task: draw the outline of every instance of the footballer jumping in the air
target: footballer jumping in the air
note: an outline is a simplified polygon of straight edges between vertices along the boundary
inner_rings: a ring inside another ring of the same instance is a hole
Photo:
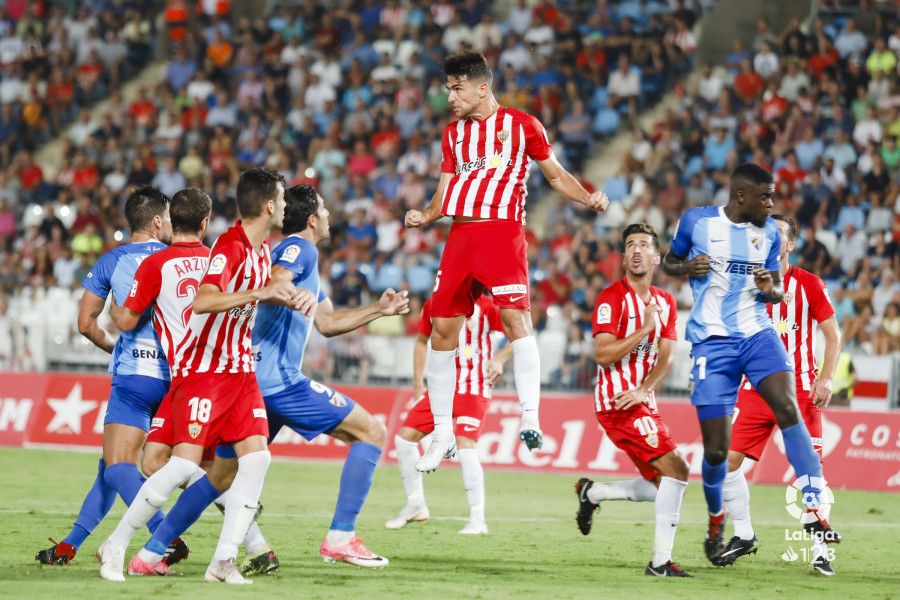
[[[599,211],[605,210],[609,201],[602,192],[589,193],[555,158],[543,126],[535,117],[521,111],[499,105],[492,92],[493,74],[483,54],[466,52],[448,57],[444,63],[450,107],[457,119],[446,126],[443,135],[441,176],[435,193],[426,211],[409,210],[404,220],[407,227],[423,227],[447,215],[454,219],[444,248],[432,296],[432,338],[425,372],[435,430],[433,440],[416,465],[421,472],[435,470],[445,455],[453,452],[454,440],[452,419],[459,331],[484,288],[489,290],[498,306],[514,357],[514,378],[522,413],[520,437],[530,450],[543,444],[538,415],[540,395],[540,358],[531,320],[528,270],[524,224],[527,174],[532,161],[536,162],[550,185],[568,199]]]

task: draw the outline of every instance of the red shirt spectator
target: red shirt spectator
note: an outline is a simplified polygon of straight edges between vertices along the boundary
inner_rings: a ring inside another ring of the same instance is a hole
[[[99,183],[100,179],[99,174],[95,166],[91,163],[87,163],[74,168],[72,186],[77,190],[83,190],[95,188]]]
[[[765,82],[759,74],[752,70],[749,61],[744,61],[745,67],[741,73],[737,75],[734,81],[734,89],[744,103],[750,103],[765,90]]]
[[[791,184],[791,189],[796,191],[806,176],[806,172],[800,167],[794,154],[790,154],[785,165],[776,171],[775,176],[776,185],[782,181],[786,181]]]
[[[20,168],[17,173],[20,180],[21,188],[28,191],[35,189],[43,180],[43,173],[40,166],[27,160],[25,165]]]
[[[770,90],[766,92],[766,96],[760,106],[760,113],[763,120],[769,122],[779,119],[787,113],[789,106],[789,102],[775,91]]]

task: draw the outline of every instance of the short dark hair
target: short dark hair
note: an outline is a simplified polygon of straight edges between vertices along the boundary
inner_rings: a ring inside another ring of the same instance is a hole
[[[186,188],[174,194],[170,202],[170,214],[173,232],[184,233],[195,233],[199,231],[203,220],[210,215],[212,207],[212,200],[208,194],[197,188]]]
[[[797,222],[791,217],[779,214],[774,214],[770,216],[775,220],[785,222],[788,227],[788,231],[789,241],[796,241],[799,235],[799,228]]]
[[[655,248],[658,252],[660,249],[659,238],[657,233],[652,226],[643,222],[638,223],[632,223],[625,227],[622,234],[622,240],[623,246],[627,243],[628,236],[639,234],[645,234],[651,237]]]
[[[489,81],[493,81],[493,73],[484,56],[477,52],[467,51],[450,55],[445,60],[443,66],[443,71],[446,76],[465,77],[470,80],[478,80],[483,79]]]
[[[141,186],[131,193],[128,197],[125,204],[125,216],[132,233],[150,228],[154,216],[162,216],[169,205],[169,198],[154,186]]]
[[[318,195],[315,189],[310,184],[303,184],[289,188],[285,193],[285,207],[282,231],[284,235],[288,235],[301,232],[307,228],[309,217],[316,213],[318,209]]]
[[[278,183],[284,184],[284,178],[277,171],[259,168],[253,168],[241,173],[238,181],[236,194],[239,214],[242,219],[254,218],[261,215],[266,202],[273,200],[276,196]]]
[[[756,163],[743,163],[734,169],[731,175],[730,179],[733,184],[738,181],[742,181],[753,185],[766,185],[774,182],[771,172]]]

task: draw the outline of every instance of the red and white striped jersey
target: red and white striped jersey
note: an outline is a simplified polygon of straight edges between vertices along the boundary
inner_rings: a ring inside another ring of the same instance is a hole
[[[255,320],[257,301],[219,313],[192,314],[185,339],[176,349],[172,376],[185,376],[189,373],[222,373],[255,372],[255,364],[251,346],[251,332]],[[217,240],[210,253],[208,267],[199,284],[211,284],[226,292],[237,292],[259,289],[266,286],[270,280],[271,259],[268,241],[264,242],[260,250],[255,250],[246,235],[240,220]]]
[[[660,305],[660,310],[654,318],[655,328],[632,349],[618,361],[606,367],[598,365],[595,393],[595,407],[597,412],[616,410],[612,400],[617,393],[640,387],[657,362],[660,338],[676,340],[677,305],[672,295],[651,285],[649,302],[645,302],[624,278],[601,291],[596,300],[593,315],[593,336],[606,332],[615,335],[617,339],[627,338],[643,326],[646,306],[651,302]],[[648,400],[649,407],[656,412],[655,394],[651,393]]]
[[[487,398],[491,398],[492,386],[488,377],[488,364],[493,355],[493,351],[490,331],[503,331],[499,308],[490,297],[483,295],[476,301],[473,314],[466,319],[459,335],[458,353],[456,358],[457,374],[456,393],[478,395]],[[422,316],[419,324],[418,333],[429,338],[432,332],[431,311],[431,298],[424,303]]]
[[[805,390],[811,390],[818,373],[814,349],[815,336],[814,321],[820,323],[833,316],[835,312],[824,283],[819,277],[805,270],[791,266],[786,272],[783,283],[785,292],[784,300],[776,305],[768,304],[767,309],[776,331],[785,345],[789,356],[793,359],[797,383]]]
[[[483,120],[462,119],[447,125],[442,138],[442,173],[454,173],[444,192],[441,211],[443,215],[491,219],[522,221],[524,217],[524,206],[527,195],[526,182],[531,161],[548,159],[553,151],[544,128],[536,118],[522,111],[501,106],[495,113]]]
[[[192,303],[208,265],[210,250],[200,242],[190,243],[177,242],[143,260],[137,271],[132,289],[123,306],[141,315],[153,303],[153,325],[166,356],[169,366],[173,366],[176,347],[184,340],[192,313]]]

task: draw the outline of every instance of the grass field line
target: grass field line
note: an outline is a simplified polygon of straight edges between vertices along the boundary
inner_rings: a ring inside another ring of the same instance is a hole
[[[558,523],[569,522],[571,518],[555,517],[508,517],[502,516],[490,517],[486,520],[490,522],[528,523]],[[266,518],[287,519],[293,518],[300,519],[312,519],[331,518],[333,513],[323,511],[315,512],[280,513],[264,511],[261,523],[265,522]],[[0,508],[0,514],[36,514],[59,515],[75,515],[76,511],[53,510]],[[847,521],[840,521],[839,526],[844,527],[854,527],[900,529],[900,523],[891,522]],[[467,522],[469,517],[455,516],[436,516],[432,515],[429,520],[452,522]],[[638,522],[633,519],[601,517],[596,520],[617,524],[634,524]],[[784,521],[754,520],[754,524],[762,526],[785,526],[789,524],[788,519]],[[221,519],[221,515],[209,510],[200,517],[209,520]],[[686,519],[682,517],[679,522],[683,524],[701,524],[707,521],[700,519]],[[382,517],[389,518],[395,515],[391,514]]]

